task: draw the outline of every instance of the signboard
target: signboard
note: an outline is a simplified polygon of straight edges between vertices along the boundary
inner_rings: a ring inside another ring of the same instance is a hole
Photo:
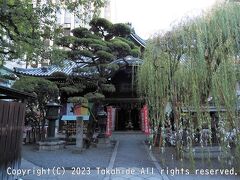
[[[79,119],[84,120],[89,120],[89,113],[90,115],[88,108],[87,109],[88,105],[88,104],[79,105],[75,105],[72,103],[67,103],[66,113],[67,114],[62,116],[61,120],[72,121],[81,120]]]
[[[74,109],[73,112],[74,110],[74,115],[89,115],[88,104],[89,103],[85,103],[80,105],[76,105],[72,108]]]
[[[104,134],[108,137],[112,135],[112,106],[108,106],[107,109],[107,119],[106,130],[106,134]]]
[[[67,103],[66,114],[66,115],[70,115],[68,116],[73,115],[74,115],[73,107],[74,107],[73,103]]]
[[[61,119],[61,120],[68,121],[72,121],[81,120],[85,121],[89,120],[89,115],[73,115],[67,116],[69,115],[63,115]]]

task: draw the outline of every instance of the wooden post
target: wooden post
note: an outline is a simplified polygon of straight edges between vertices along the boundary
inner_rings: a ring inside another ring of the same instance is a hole
[[[83,124],[83,118],[81,117],[77,117],[76,124],[76,145],[77,149],[82,150],[83,146],[83,127],[84,129]]]

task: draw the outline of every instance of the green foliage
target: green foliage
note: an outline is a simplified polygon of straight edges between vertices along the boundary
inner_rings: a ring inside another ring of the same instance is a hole
[[[129,45],[131,49],[137,48],[137,47],[133,42],[128,40],[128,39],[120,37],[116,37],[112,40],[117,41],[119,41],[117,40],[127,43]]]
[[[0,10],[1,21],[0,25],[1,43],[0,50],[1,54],[8,54],[13,58],[22,57],[22,55],[26,53],[33,54],[33,58],[39,52],[34,50],[43,45],[40,38],[42,35],[46,36],[47,32],[45,32],[48,28],[40,29],[40,19],[47,13],[51,10],[45,7],[42,12],[38,9],[35,9],[29,5],[31,0],[25,0],[24,2],[20,1],[1,1],[0,3],[1,12]],[[48,25],[46,21],[46,28]],[[9,40],[12,43],[8,43]]]
[[[101,84],[101,88],[103,92],[115,92],[116,90],[114,85],[112,84]]]
[[[44,52],[47,53],[47,57],[44,57],[44,54],[43,57],[42,55],[43,59],[47,59],[51,62],[49,63],[55,65],[63,66],[63,62],[65,61],[62,61],[68,57],[68,55],[66,51],[63,51],[57,47],[52,47],[51,50],[47,51]]]
[[[0,78],[10,80],[16,80],[16,78],[17,78],[15,74],[1,74],[0,72]]]
[[[56,77],[58,77],[67,78],[67,75],[65,73],[61,72],[55,72],[51,74],[51,76]]]
[[[131,55],[134,57],[140,57],[141,53],[140,49],[138,48],[134,49],[131,50]]]
[[[100,50],[105,51],[105,52],[109,51],[109,48],[106,46],[104,46],[100,44],[89,44],[89,48],[90,47],[92,51],[96,52]]]
[[[238,80],[240,83],[240,65],[238,63],[236,73],[237,82]]]
[[[90,23],[90,30],[82,27],[76,28],[72,31],[74,37],[65,36],[59,39],[58,44],[72,49],[72,51],[83,50],[83,56],[89,57],[93,59],[93,60],[101,58],[97,56],[99,50],[104,51],[108,53],[114,54],[114,59],[125,57],[126,55],[130,55],[131,49],[138,49],[135,45],[125,37],[131,34],[130,28],[124,24],[113,24],[107,20],[102,18],[94,18]],[[87,55],[85,50],[91,51],[95,55]],[[80,59],[78,58],[82,55],[80,51],[79,54],[76,54],[77,58],[72,57],[70,58],[76,59]]]
[[[46,112],[45,107],[48,102],[52,100],[57,102],[57,99],[59,95],[59,91],[57,85],[54,83],[50,81],[46,80],[42,78],[30,77],[22,77],[14,83],[13,88],[26,92],[33,93],[35,94],[37,98],[33,100],[28,100],[27,102],[26,119],[27,123],[31,124],[34,128],[38,128],[39,135],[38,140],[42,140],[44,139],[43,134],[45,122],[45,116]]]
[[[87,101],[95,101],[102,100],[106,97],[104,95],[100,93],[91,92],[86,94],[83,96],[89,100]]]
[[[78,94],[82,92],[86,87],[86,84],[85,83],[81,83],[81,81],[78,83],[73,83],[73,79],[72,79],[68,77],[66,80],[67,80],[67,83],[59,83],[60,92],[62,93],[66,93],[69,96],[76,94]]]
[[[88,29],[83,27],[78,27],[80,28],[76,28],[72,30],[73,36],[77,37],[78,38],[86,38],[91,34]]]
[[[112,27],[112,33],[116,36],[123,37],[127,37],[131,32],[130,27],[129,29],[128,25],[121,23],[116,23],[118,24],[114,24]]]
[[[92,19],[90,23],[91,29],[93,32],[97,34],[102,33],[102,37],[104,37],[105,33],[104,35],[104,32],[108,32],[111,31],[112,27],[112,23],[106,19],[102,18],[96,18]]]
[[[77,59],[81,58],[81,56],[86,57],[93,57],[94,56],[92,52],[90,50],[84,49],[86,50],[77,50],[69,51],[68,54],[70,58],[74,60],[74,59],[79,60]]]
[[[74,86],[67,86],[65,87],[61,87],[60,90],[62,92],[64,92],[68,95],[76,94],[77,93],[82,92]]]
[[[20,58],[27,61],[29,63],[34,60],[37,63],[43,59],[49,59],[55,63],[59,62],[59,59],[63,60],[66,57],[64,52],[54,50],[44,43],[47,40],[51,40],[55,41],[56,37],[62,36],[62,32],[61,28],[56,22],[56,15],[55,11],[63,8],[74,14],[84,22],[88,23],[91,17],[99,13],[99,9],[104,6],[105,0],[76,1],[72,2],[67,0],[64,4],[64,8],[61,0],[54,3],[49,2],[42,5],[37,1],[34,7],[32,1],[33,0],[16,0],[12,1],[6,0],[0,0],[0,15],[1,19],[0,26],[0,55],[9,58],[9,59]],[[56,44],[60,43],[65,46],[67,46],[72,43],[71,36],[67,38],[63,38],[61,42],[57,42]]]
[[[86,103],[89,101],[84,97],[70,97],[72,98],[68,98],[68,102],[70,103],[79,104]]]
[[[93,18],[89,24],[90,28],[79,27],[72,30],[73,37],[66,36],[59,39],[58,44],[71,49],[68,53],[69,57],[73,60],[77,60],[77,62],[83,62],[89,65],[76,71],[77,72],[89,72],[92,74],[87,77],[87,81],[91,81],[92,85],[93,85],[91,90],[101,93],[104,91],[112,92],[116,90],[112,85],[107,83],[110,73],[117,70],[118,66],[113,66],[107,64],[111,63],[114,59],[123,58],[129,55],[133,55],[135,57],[139,57],[141,53],[138,47],[126,37],[130,36],[131,31],[128,25],[120,23],[118,24],[113,24],[109,21],[103,18]],[[68,88],[63,88],[69,90]],[[73,88],[71,90],[73,93]]]
[[[119,65],[117,64],[109,63],[111,64],[107,64],[106,68],[110,70],[111,72],[115,72],[119,69]]]
[[[59,92],[58,88],[55,83],[52,82],[44,79],[43,78],[27,77],[22,77],[14,83],[13,88],[15,88],[22,91],[31,93],[35,93],[37,96],[36,102],[35,103],[38,108],[40,111],[44,111],[44,106],[51,100],[55,100],[58,98]]]
[[[55,43],[57,44],[55,45],[60,45],[66,47],[68,47],[75,42],[76,38],[72,36],[66,36],[56,39]]]
[[[44,79],[43,78],[29,77],[22,77],[14,83],[13,88],[26,92],[33,93],[33,92],[37,94],[37,98],[39,105],[40,105],[44,106],[49,100],[53,100],[57,98],[58,96],[58,92],[59,92],[58,88],[55,83],[52,82]]]
[[[114,60],[114,56],[110,53],[105,51],[100,50],[96,52],[96,54],[100,59],[108,62],[109,61]]]
[[[212,104],[216,107],[219,112],[223,106],[227,112],[223,114],[218,113],[219,129],[216,129],[218,138],[220,138],[221,146],[226,149],[228,144],[226,140],[226,132],[235,130],[240,128],[238,116],[236,110],[236,86],[238,70],[238,59],[240,51],[239,41],[240,43],[240,13],[240,5],[237,3],[225,3],[214,7],[211,11],[202,16],[182,22],[174,27],[172,31],[154,37],[148,44],[144,55],[145,63],[140,68],[138,72],[138,83],[139,93],[146,98],[150,112],[150,118],[152,122],[154,130],[161,126],[164,133],[165,121],[165,107],[167,102],[171,103],[174,115],[175,127],[177,134],[184,128],[188,128],[189,137],[192,141],[188,143],[188,147],[191,148],[195,132],[197,128],[201,130],[205,126],[209,128],[217,128],[212,125],[211,118],[209,113],[203,113],[204,109]],[[196,117],[191,116],[189,112],[184,118],[188,123],[184,123],[180,120],[181,116],[181,108],[194,109]],[[236,147],[240,147],[239,140],[239,134],[234,141]],[[214,98],[209,103],[209,97]]]
[[[126,43],[122,41],[118,40],[114,40],[112,43],[111,47],[113,51],[116,56],[121,56],[121,54],[123,58],[124,57],[130,54],[131,49],[129,45]]]

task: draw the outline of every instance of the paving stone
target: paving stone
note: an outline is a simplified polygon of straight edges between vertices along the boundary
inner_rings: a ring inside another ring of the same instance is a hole
[[[63,166],[67,169],[71,169],[74,167],[88,167],[92,168],[99,167],[107,167],[112,154],[113,148],[113,144],[111,147],[91,148],[86,150],[79,154],[72,153],[75,147],[76,146],[69,146],[65,149],[58,150],[54,151],[38,151],[34,149],[34,146],[28,145],[24,145],[23,148],[22,154],[23,158],[29,161],[38,166],[46,168],[61,167]]]
[[[131,180],[144,180],[144,178],[142,177],[131,177]]]
[[[158,172],[155,168],[155,166],[146,149],[143,144],[146,137],[142,134],[138,133],[139,134],[130,133],[132,134],[114,134],[112,138],[118,140],[119,142],[118,148],[114,158],[110,157],[115,153],[113,153],[114,147],[106,147],[94,148],[84,151],[79,154],[73,154],[71,151],[71,145],[66,149],[54,151],[36,151],[30,146],[25,146],[23,149],[23,153],[22,168],[33,168],[31,167],[40,168],[42,167],[47,168],[59,167],[63,167],[68,171],[63,176],[43,175],[41,177],[37,177],[33,175],[23,176],[24,180],[40,180],[44,179],[55,180],[76,180],[78,179],[89,180],[147,180],[162,179]],[[122,171],[123,174],[112,175],[104,174],[99,174],[95,167],[105,168],[109,168],[109,161],[113,158],[113,169],[117,168]],[[91,175],[83,176],[72,176],[71,171],[72,167],[91,167]],[[154,170],[154,173],[141,173],[143,167],[146,172],[148,168],[150,171]],[[132,174],[128,174],[129,170],[133,170],[135,172]]]
[[[161,180],[163,178],[160,176],[153,176],[146,178],[146,180]]]
[[[109,179],[114,180],[127,180],[129,179],[121,176],[118,176],[114,177],[116,176],[112,177]]]

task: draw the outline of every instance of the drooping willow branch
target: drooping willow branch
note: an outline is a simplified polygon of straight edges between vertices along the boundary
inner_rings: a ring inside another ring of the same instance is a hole
[[[189,138],[193,139],[197,129],[207,128],[216,131],[217,135],[239,129],[239,124],[236,109],[236,83],[240,80],[237,71],[240,65],[235,63],[240,53],[240,4],[236,3],[226,3],[224,4],[216,5],[212,10],[199,17],[183,21],[177,25],[169,32],[158,35],[150,40],[147,46],[144,58],[145,62],[138,71],[138,92],[147,100],[150,110],[150,118],[153,125],[153,130],[158,129],[159,126],[164,127],[165,119],[164,110],[167,102],[171,103],[175,121],[174,127],[177,132],[186,127],[190,133]],[[218,113],[218,124],[224,124],[224,131],[217,130],[218,126],[211,121],[210,113],[204,112],[210,105],[214,105],[220,113],[222,106],[227,113],[222,114]],[[183,108],[192,109],[196,115],[196,119],[188,113],[186,119],[189,122],[185,124],[179,119]],[[240,147],[239,136],[238,134],[235,140],[235,144]],[[225,146],[227,142],[221,144]],[[193,146],[190,142],[189,146]]]

